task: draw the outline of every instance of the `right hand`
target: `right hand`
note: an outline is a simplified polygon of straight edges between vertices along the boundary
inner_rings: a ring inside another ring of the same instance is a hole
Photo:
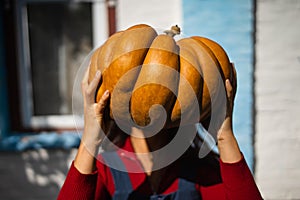
[[[95,102],[95,94],[99,83],[101,79],[101,72],[97,71],[94,78],[88,84],[88,78],[89,70],[87,70],[81,83],[84,102],[84,130],[82,140],[88,147],[94,148],[100,145],[104,136],[104,131],[105,126],[104,119],[104,111],[106,106],[109,99],[109,90],[105,91],[99,102]]]

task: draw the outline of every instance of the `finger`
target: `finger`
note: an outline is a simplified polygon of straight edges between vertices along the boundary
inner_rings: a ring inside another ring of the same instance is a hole
[[[101,72],[98,70],[97,70],[93,79],[88,85],[85,89],[85,92],[87,103],[94,103],[95,99],[94,101],[96,91],[101,78]]]
[[[100,100],[96,105],[95,103],[96,107],[95,105],[95,111],[98,122],[99,121],[101,120],[104,112],[104,110],[107,104],[109,97],[109,92],[107,89],[102,96]]]
[[[226,91],[228,99],[231,99],[232,97],[233,89],[229,79],[226,79],[225,83]]]
[[[234,99],[233,95],[234,97],[233,92],[233,88],[229,79],[228,78],[225,82],[226,91],[227,95],[227,108],[226,115],[230,117],[232,117],[233,107],[233,100],[234,102],[233,98]]]

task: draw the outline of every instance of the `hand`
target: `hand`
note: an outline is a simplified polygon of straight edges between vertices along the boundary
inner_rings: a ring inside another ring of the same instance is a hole
[[[104,136],[105,123],[104,122],[104,111],[108,101],[109,97],[109,90],[105,91],[103,95],[98,103],[95,102],[95,94],[99,83],[101,78],[101,72],[97,71],[93,80],[88,84],[88,78],[89,70],[87,70],[82,81],[82,91],[84,102],[84,130],[82,140],[86,145],[93,147],[99,146]]]
[[[101,78],[101,74],[98,70],[93,80],[88,84],[88,77],[89,71],[87,70],[82,81],[82,91],[84,102],[84,129],[82,138],[76,157],[74,161],[74,165],[80,173],[89,174],[93,172],[96,168],[95,162],[98,151],[99,146],[101,143],[104,136],[104,130],[103,132],[104,124],[104,111],[108,101],[109,97],[109,92],[106,90],[98,103],[95,102],[95,96],[96,90]]]
[[[227,97],[227,101],[226,116],[218,132],[217,138],[218,140],[218,147],[220,155],[220,158],[223,162],[228,163],[232,163],[237,162],[242,159],[242,155],[241,153],[237,142],[232,129],[232,117],[234,101],[234,94],[233,89],[229,80],[227,79],[225,82],[226,91]]]
[[[217,135],[218,141],[225,139],[223,138],[225,134],[229,134],[233,133],[232,130],[232,120],[234,101],[234,94],[232,86],[229,80],[230,79],[226,79],[225,84],[226,93],[227,97],[226,110],[226,114],[225,119],[222,124],[218,132],[218,137]]]

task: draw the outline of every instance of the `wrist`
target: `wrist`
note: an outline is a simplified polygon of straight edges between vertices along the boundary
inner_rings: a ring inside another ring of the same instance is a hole
[[[82,135],[81,142],[82,143],[84,143],[87,147],[94,148],[98,148],[100,146],[103,139],[104,135],[101,130],[102,129],[96,128],[87,128],[85,127]]]
[[[231,117],[226,117],[223,122],[220,128],[219,129],[217,134],[217,138],[218,142],[223,140],[226,139],[226,140],[229,139],[233,139],[235,138],[233,132],[232,126],[232,122]]]
[[[80,173],[85,174],[89,174],[93,172],[96,168],[96,156],[98,152],[98,148],[97,147],[93,148],[89,147],[89,148],[84,144],[81,142],[80,146],[79,146],[77,154],[74,161],[74,165]]]
[[[220,155],[220,159],[225,163],[234,163],[239,161],[242,157],[236,138],[234,137],[233,133],[229,133],[223,135],[222,139],[218,140],[218,147]]]

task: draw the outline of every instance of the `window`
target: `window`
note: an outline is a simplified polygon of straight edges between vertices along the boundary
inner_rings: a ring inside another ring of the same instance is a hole
[[[16,119],[20,120],[18,129],[40,130],[49,129],[75,129],[72,113],[72,100],[73,82],[81,63],[91,50],[100,45],[108,36],[108,25],[106,1],[92,0],[78,0],[74,1],[62,0],[17,0],[14,7],[15,11],[16,48],[17,50],[16,63],[17,67],[15,72],[19,82],[16,87],[18,88],[18,96],[19,110],[12,119]]]

